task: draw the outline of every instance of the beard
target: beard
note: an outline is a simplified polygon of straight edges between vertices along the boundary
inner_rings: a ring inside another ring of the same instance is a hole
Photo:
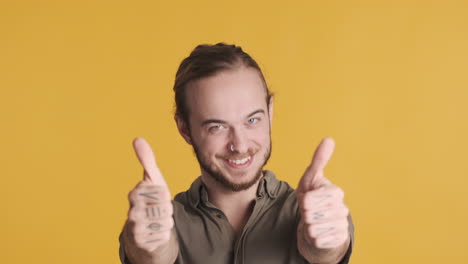
[[[262,176],[263,167],[266,165],[270,157],[271,153],[272,144],[270,138],[269,146],[267,146],[266,151],[263,157],[263,162],[262,164],[255,173],[254,177],[246,182],[240,183],[235,183],[229,180],[227,176],[222,173],[217,167],[202,155],[199,148],[196,144],[192,144],[194,152],[199,163],[201,167],[208,175],[225,188],[234,192],[242,191],[247,189],[254,185]],[[249,151],[249,155],[253,156],[254,151]]]

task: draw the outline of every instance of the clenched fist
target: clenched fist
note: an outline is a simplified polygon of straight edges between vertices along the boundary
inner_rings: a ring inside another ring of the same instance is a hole
[[[130,192],[128,197],[130,204],[130,208],[128,213],[128,217],[124,231],[128,252],[126,253],[138,252],[133,255],[140,255],[141,251],[145,252],[147,256],[151,256],[156,250],[163,246],[167,246],[171,236],[171,230],[174,225],[173,214],[173,206],[171,202],[171,196],[167,185],[162,175],[155,162],[153,153],[148,143],[142,138],[136,138],[133,143],[134,148],[137,156],[144,169],[144,179],[136,185],[136,187]]]
[[[350,235],[348,229],[348,218],[349,211],[343,201],[344,193],[340,188],[332,184],[329,180],[324,177],[323,171],[333,152],[334,148],[334,141],[330,138],[325,138],[320,144],[316,150],[312,161],[300,181],[297,191],[297,195],[301,216],[301,222],[298,231],[298,236],[302,236],[309,246],[323,252],[327,250],[343,248],[347,249],[345,242],[349,241]],[[300,252],[304,255],[308,255],[308,252]],[[303,246],[303,251],[307,248]],[[337,255],[342,255],[342,251]]]

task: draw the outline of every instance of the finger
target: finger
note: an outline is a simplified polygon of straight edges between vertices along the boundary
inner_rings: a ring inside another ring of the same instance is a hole
[[[128,220],[131,222],[138,222],[138,223],[146,221],[152,221],[172,217],[173,213],[173,207],[171,202],[167,202],[165,203],[152,205],[140,204],[136,206],[129,210],[128,215]]]
[[[308,224],[314,224],[323,223],[340,220],[345,219],[347,219],[347,217],[349,213],[349,209],[343,204],[339,205],[336,205],[336,207],[330,208],[325,208],[317,210],[308,210],[303,212],[302,215],[305,223]]]
[[[135,237],[135,243],[137,247],[148,250],[149,251],[153,251],[170,240],[171,234],[171,230],[167,230],[167,231],[156,233],[152,233],[150,236],[146,235],[140,235]]]
[[[348,228],[348,223],[347,219],[343,219],[341,220],[333,221],[325,223],[317,224],[312,224],[307,226],[307,231],[311,238],[316,239],[328,235],[332,233],[336,233],[347,232]]]
[[[316,190],[298,194],[299,207],[303,210],[317,209],[325,207],[332,204],[338,204],[343,203],[344,196],[344,192],[338,187],[333,185]]]
[[[172,199],[171,198],[169,191],[165,186],[149,184],[146,184],[141,186],[132,193],[132,199],[137,201],[141,200],[145,203],[150,204],[165,202],[166,202]]]
[[[153,152],[150,146],[143,138],[138,137],[133,140],[133,146],[136,154],[140,162],[144,169],[144,180],[148,181],[154,184],[167,186],[167,185],[159,169],[156,164]]]
[[[165,204],[149,206],[144,207],[144,215],[145,219],[147,219],[151,221],[158,219],[165,218],[169,217],[173,215],[173,209],[172,205],[170,203],[166,204]]]
[[[164,186],[151,184],[144,180],[139,182],[135,188],[128,193],[128,198],[130,205],[130,209],[136,206],[142,207],[143,206],[155,204],[160,204],[167,203],[171,201],[171,196],[168,189]]]
[[[335,144],[333,139],[329,137],[323,139],[317,148],[314,154],[312,161],[310,165],[306,170],[306,171],[301,179],[298,187],[299,191],[305,192],[319,188],[330,184],[330,182],[324,177],[323,170],[331,157],[334,150]]]
[[[165,232],[157,233],[153,233],[152,235],[145,237],[144,243],[150,245],[155,246],[153,247],[158,247],[163,244],[170,240],[171,232],[170,230],[166,230]]]
[[[134,233],[135,235],[150,236],[158,235],[158,233],[166,231],[171,229],[174,225],[174,221],[172,217],[169,218],[161,220],[157,220],[143,223],[135,227]]]
[[[319,238],[315,240],[315,244],[317,248],[325,248],[323,249],[330,248],[336,248],[339,246],[343,245],[347,240],[349,236],[350,235],[346,232],[340,232],[336,233],[333,233]]]

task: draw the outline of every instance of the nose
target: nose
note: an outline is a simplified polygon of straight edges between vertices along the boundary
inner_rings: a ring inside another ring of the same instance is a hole
[[[230,152],[242,153],[246,153],[248,150],[248,137],[246,133],[243,129],[231,129],[230,141],[227,147]]]

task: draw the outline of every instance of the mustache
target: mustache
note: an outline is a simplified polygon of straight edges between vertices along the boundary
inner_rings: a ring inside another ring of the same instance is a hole
[[[221,157],[219,158],[234,160],[238,160],[246,158],[250,156],[252,156],[256,154],[259,150],[257,149],[248,149],[248,151],[244,153],[234,152],[235,153],[230,153],[218,156]]]

